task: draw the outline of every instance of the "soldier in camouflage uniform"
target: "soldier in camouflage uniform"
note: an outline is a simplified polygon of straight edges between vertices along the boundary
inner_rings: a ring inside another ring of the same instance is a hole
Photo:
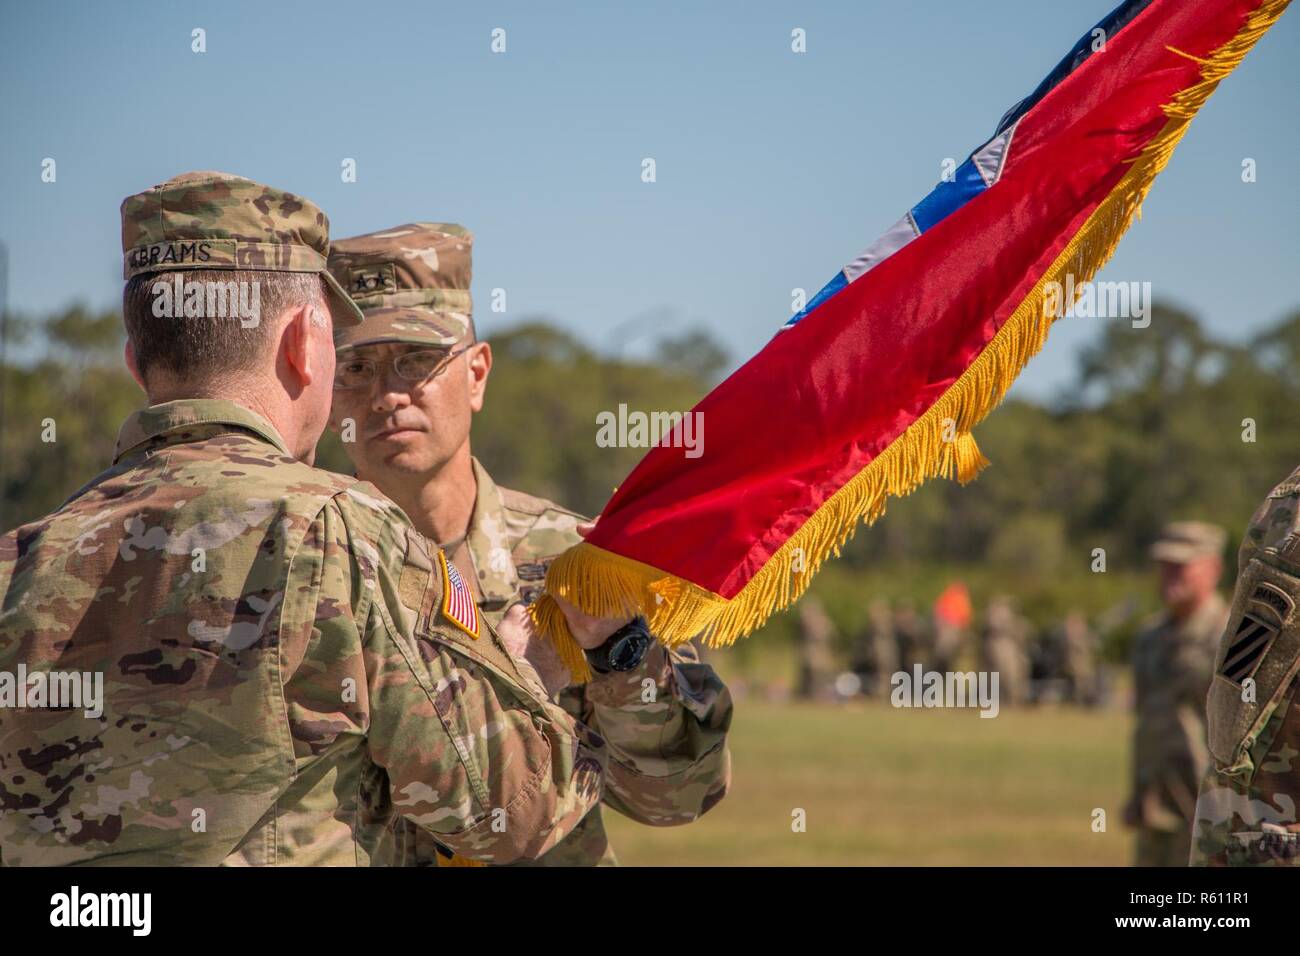
[[[1134,740],[1132,796],[1125,810],[1125,822],[1137,828],[1136,866],[1186,866],[1190,847],[1190,835],[1197,785],[1208,764],[1203,716],[1206,691],[1210,682],[1215,651],[1228,611],[1217,590],[1226,535],[1222,528],[1199,522],[1175,522],[1168,525],[1151,549],[1151,557],[1160,564],[1161,599],[1166,609],[1136,637],[1133,653],[1137,715]]]
[[[927,625],[911,599],[903,599],[896,605],[894,615],[894,629],[899,648],[899,656],[902,669],[910,671],[914,664],[920,663],[923,667],[929,664],[930,660],[929,650],[931,642]]]
[[[853,652],[853,671],[859,676],[864,695],[888,699],[893,674],[899,670],[899,653],[892,612],[886,599],[877,598],[872,601],[868,611],[868,622],[855,641]]]
[[[468,857],[501,862],[541,855],[569,835],[602,797],[607,747],[551,700],[534,670],[510,657],[494,630],[458,605],[445,559],[374,486],[308,465],[327,418],[335,369],[331,325],[356,325],[362,316],[327,274],[328,221],[313,203],[288,193],[220,173],[193,173],[128,198],[122,207],[128,363],[152,404],[122,425],[113,465],[51,514],[0,538],[0,857],[4,864],[381,864],[409,862],[412,836]],[[178,277],[184,282],[258,283],[261,321],[158,313],[156,295]],[[81,675],[103,681],[98,705],[45,693],[55,682]],[[611,763],[610,780],[631,775]]]
[[[797,608],[798,628],[798,680],[795,695],[804,700],[827,701],[833,699],[836,670],[832,646],[835,638],[835,626],[820,599],[815,594],[805,596]]]
[[[985,669],[999,674],[999,697],[1001,706],[1020,706],[1028,701],[1030,676],[1028,651],[1030,623],[1017,612],[1013,599],[1005,595],[998,595],[990,600],[985,613],[985,621],[981,636],[982,659]]]
[[[1068,688],[1068,699],[1075,704],[1091,707],[1097,705],[1100,693],[1099,679],[1096,658],[1097,636],[1089,625],[1086,616],[1080,611],[1072,610],[1067,613],[1055,638],[1059,655],[1059,671]]]
[[[453,224],[415,223],[335,243],[329,267],[365,312],[364,324],[338,333],[338,377],[332,421],[360,474],[402,505],[420,530],[440,543],[473,587],[479,609],[492,621],[518,602],[531,603],[541,594],[549,562],[581,540],[582,516],[552,502],[498,486],[470,452],[470,422],[481,405],[491,364],[490,346],[475,339],[470,297],[472,236]],[[586,686],[568,688],[558,699],[565,710],[599,732],[621,774],[607,786],[604,803],[635,820],[656,826],[692,822],[724,796],[729,783],[729,756],[725,741],[732,711],[728,690],[689,645],[669,651],[655,642],[639,666],[629,672],[597,674]],[[590,814],[576,832],[540,860],[544,865],[614,864],[599,811]],[[622,622],[607,622],[596,643]],[[591,647],[569,617],[578,642]]]
[[[1295,613],[1300,581],[1300,468],[1270,493],[1251,520],[1239,552],[1238,577],[1228,623],[1220,642],[1207,701],[1209,766],[1203,779],[1195,811],[1191,860],[1194,865],[1294,865],[1300,861],[1300,824],[1295,803],[1300,792],[1300,719],[1296,696],[1300,656],[1300,624]]]

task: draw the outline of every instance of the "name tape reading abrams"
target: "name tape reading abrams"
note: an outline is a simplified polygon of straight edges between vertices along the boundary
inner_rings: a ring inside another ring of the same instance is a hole
[[[282,243],[266,243],[216,238],[212,239],[167,240],[131,248],[124,256],[124,271],[126,279],[144,271],[179,268],[237,269],[242,268],[272,268],[278,271],[317,272],[324,268],[325,260],[319,253],[304,246],[289,246]]]
[[[136,269],[163,264],[235,264],[235,240],[195,240],[161,242],[134,248],[127,253],[126,259],[129,269]]]

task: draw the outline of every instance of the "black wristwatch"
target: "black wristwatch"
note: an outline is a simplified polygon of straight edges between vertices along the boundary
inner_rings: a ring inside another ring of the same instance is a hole
[[[597,673],[622,672],[631,671],[640,665],[651,645],[652,639],[645,617],[638,616],[616,631],[601,645],[585,652],[589,664]]]

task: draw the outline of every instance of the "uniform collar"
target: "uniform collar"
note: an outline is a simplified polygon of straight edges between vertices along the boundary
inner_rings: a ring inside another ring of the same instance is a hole
[[[477,574],[478,584],[485,602],[512,602],[517,595],[519,583],[514,564],[506,514],[500,491],[485,469],[476,458],[471,458],[476,485],[476,498],[466,540]]]
[[[155,447],[193,440],[183,434],[184,430],[202,426],[227,426],[248,431],[272,445],[284,455],[291,456],[285,442],[273,425],[262,416],[232,401],[209,399],[184,399],[151,406],[130,415],[120,428],[114,455],[114,464],[142,445],[149,444]]]

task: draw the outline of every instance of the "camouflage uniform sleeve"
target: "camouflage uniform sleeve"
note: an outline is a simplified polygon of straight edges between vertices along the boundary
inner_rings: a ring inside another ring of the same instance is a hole
[[[733,715],[731,695],[712,667],[700,661],[690,644],[671,651],[655,642],[640,667],[632,672],[597,675],[585,687],[583,715],[585,722],[598,731],[610,750],[604,803],[644,824],[665,826],[692,822],[725,796],[730,782],[730,757],[725,740]]]
[[[404,534],[405,541],[389,539],[376,549],[359,540],[348,541],[352,553],[369,553],[378,566],[373,598],[359,615],[369,708],[368,744],[373,761],[386,771],[393,807],[407,819],[433,833],[440,843],[462,856],[497,863],[538,856],[566,836],[601,799],[606,749],[601,740],[544,697],[544,692],[515,665],[486,621],[474,638],[443,617],[439,553],[403,521],[389,526]],[[386,551],[399,557],[385,560]]]
[[[598,675],[589,683],[562,691],[559,702],[567,712],[599,733],[609,749],[604,804],[635,820],[652,825],[675,825],[695,820],[725,796],[730,782],[730,758],[725,739],[732,719],[732,700],[724,683],[688,644],[670,652],[656,641],[639,668],[630,673]],[[527,525],[512,551],[516,562],[541,562],[583,541],[576,526],[585,519],[570,510],[506,491],[512,511]],[[591,851],[599,845],[598,857],[605,852],[603,832],[593,825],[581,840],[569,841],[547,860],[550,864],[591,863]]]
[[[1300,791],[1300,710],[1297,706],[1297,673],[1300,669],[1300,623],[1295,605],[1300,592],[1300,538],[1296,507],[1300,494],[1293,474],[1290,482],[1278,487],[1253,518],[1243,544],[1230,618],[1219,647],[1207,701],[1208,742],[1212,760],[1201,786],[1193,828],[1192,865],[1271,865],[1300,863],[1300,825],[1295,798]]]

